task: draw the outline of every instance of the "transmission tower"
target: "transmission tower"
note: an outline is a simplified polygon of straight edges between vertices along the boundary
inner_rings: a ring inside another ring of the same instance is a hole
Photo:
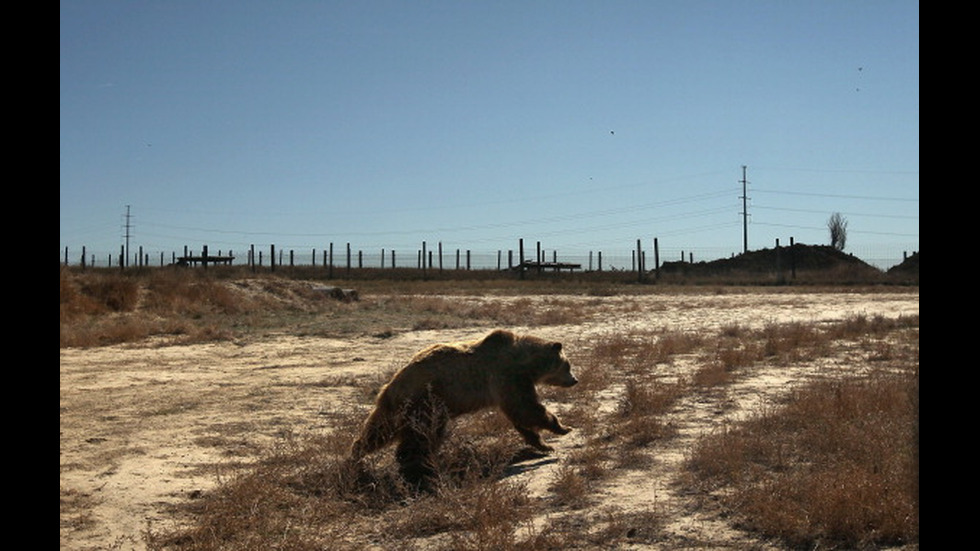
[[[124,266],[127,267],[129,266],[130,249],[129,250],[130,232],[131,228],[130,219],[130,205],[126,205],[125,226],[124,224],[125,231],[124,238],[125,236],[125,255]]]
[[[742,204],[743,228],[743,254],[748,252],[748,242],[747,219],[748,215],[747,206],[747,188],[746,171],[747,167],[743,164],[742,169],[742,178],[741,183],[743,188],[741,197],[743,205]]]

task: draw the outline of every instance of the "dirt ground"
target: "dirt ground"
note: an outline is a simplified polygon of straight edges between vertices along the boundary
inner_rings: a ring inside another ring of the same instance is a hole
[[[176,346],[147,343],[60,351],[60,478],[61,500],[60,546],[62,550],[143,549],[143,532],[172,526],[172,506],[192,499],[221,482],[231,464],[250,461],[266,447],[286,437],[322,434],[332,429],[333,414],[359,399],[356,388],[336,381],[376,379],[402,364],[416,351],[430,343],[479,337],[492,327],[476,327],[464,329],[396,332],[392,335],[339,338],[270,334],[252,340]],[[576,351],[612,333],[650,327],[707,332],[736,323],[746,328],[787,321],[817,322],[839,320],[855,315],[881,316],[919,315],[918,291],[895,293],[801,293],[767,292],[602,297],[609,313],[583,324],[510,329],[563,341],[574,368]],[[847,358],[832,358],[820,364],[756,370],[740,378],[716,399],[690,398],[671,417],[681,434],[657,448],[655,461],[646,471],[625,471],[600,489],[601,499],[622,507],[654,507],[669,514],[667,530],[675,547],[694,542],[721,549],[767,548],[722,520],[689,510],[687,496],[674,494],[670,483],[695,439],[787,393],[793,385],[826,370],[849,368]],[[556,446],[558,460],[520,472],[532,494],[545,492],[563,452],[582,445],[573,432],[565,437],[548,439]],[[669,369],[694,372],[696,359],[675,361]],[[571,300],[595,301],[597,297],[567,297]]]

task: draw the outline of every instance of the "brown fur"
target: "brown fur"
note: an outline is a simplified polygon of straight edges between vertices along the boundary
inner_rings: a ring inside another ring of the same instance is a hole
[[[552,447],[542,441],[539,432],[544,429],[557,434],[566,434],[571,430],[561,424],[558,418],[540,403],[535,387],[538,383],[569,387],[577,383],[560,344],[531,336],[519,336],[504,330],[495,330],[480,340],[435,345],[420,351],[380,390],[374,409],[364,423],[360,434],[351,447],[351,456],[355,461],[394,442],[398,442],[396,454],[403,476],[411,483],[423,484],[432,476],[431,457],[443,440],[449,419],[489,407],[499,407],[528,444],[541,451],[553,451]]]

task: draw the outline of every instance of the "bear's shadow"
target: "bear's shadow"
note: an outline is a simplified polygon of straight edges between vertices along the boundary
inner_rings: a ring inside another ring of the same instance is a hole
[[[529,448],[525,448],[517,452],[504,469],[502,473],[502,478],[505,478],[537,469],[545,465],[556,463],[558,459],[552,455]]]

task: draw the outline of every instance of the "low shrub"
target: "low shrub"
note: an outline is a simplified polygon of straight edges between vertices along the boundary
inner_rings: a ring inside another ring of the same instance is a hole
[[[786,405],[698,443],[687,465],[703,486],[726,489],[721,500],[737,515],[739,525],[767,536],[779,538],[794,548],[857,547],[872,545],[899,545],[918,541],[918,497],[917,374],[882,372],[865,379],[821,382],[796,391]]]

